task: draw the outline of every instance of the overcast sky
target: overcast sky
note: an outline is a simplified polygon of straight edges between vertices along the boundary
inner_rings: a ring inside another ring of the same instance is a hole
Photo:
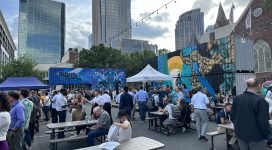
[[[152,15],[150,19],[140,24],[136,28],[134,25],[132,32],[132,37],[136,39],[140,39],[149,40],[153,44],[157,44],[161,48],[166,48],[171,50],[171,51],[175,50],[175,39],[174,35],[175,25],[178,18],[181,14],[194,8],[200,8],[205,14],[204,22],[205,28],[209,25],[215,23],[216,16],[220,0],[176,0],[176,3],[171,3],[168,7],[163,9],[157,14]],[[60,1],[66,3],[66,50],[70,47],[76,47],[80,46],[84,48],[88,46],[88,35],[92,33],[92,13],[91,0],[55,0]],[[17,46],[18,42],[18,22],[19,0],[0,0],[0,8],[8,25],[10,31]],[[172,0],[131,0],[131,4],[132,22],[138,21],[146,14],[153,11],[162,6]],[[232,1],[235,6],[234,17],[235,21],[237,20],[243,11],[250,0],[221,0],[228,19]]]

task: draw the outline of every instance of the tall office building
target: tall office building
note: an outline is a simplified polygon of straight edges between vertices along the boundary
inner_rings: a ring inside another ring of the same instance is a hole
[[[1,66],[8,64],[9,62],[14,60],[14,52],[16,48],[10,33],[8,29],[7,25],[2,14],[1,9],[0,11],[0,70],[1,68]],[[0,71],[0,79],[1,77],[1,70]]]
[[[204,13],[199,9],[195,9],[182,14],[179,18],[179,19],[176,24],[175,35],[175,40],[176,50],[179,50],[186,47],[194,45],[196,41],[196,39],[201,37],[204,33]]]
[[[65,38],[65,4],[59,2],[48,0],[20,0],[19,11],[19,40],[18,47],[19,55],[23,55],[26,54],[32,58],[36,63],[41,64],[53,64],[60,63],[61,59],[64,54]]]
[[[103,44],[107,46],[117,47],[117,42],[122,38],[126,38],[130,39],[131,37],[131,28],[130,30],[131,22],[131,0],[92,0],[92,23],[93,45],[96,45]]]
[[[91,48],[93,45],[93,37],[91,33],[88,37],[88,48]]]

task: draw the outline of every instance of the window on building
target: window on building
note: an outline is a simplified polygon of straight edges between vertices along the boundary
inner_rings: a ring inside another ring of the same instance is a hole
[[[256,42],[254,46],[255,52],[256,61],[255,70],[257,72],[270,72],[272,71],[271,50],[270,46],[265,41],[261,40],[260,40]]]

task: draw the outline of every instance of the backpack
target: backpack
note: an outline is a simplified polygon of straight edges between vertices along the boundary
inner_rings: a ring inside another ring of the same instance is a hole
[[[153,96],[149,98],[147,102],[147,104],[146,104],[148,109],[153,109],[155,106],[155,100]]]
[[[178,105],[172,105],[174,104],[170,105],[171,107],[172,112],[172,116],[175,118],[177,118],[181,117],[181,111]]]

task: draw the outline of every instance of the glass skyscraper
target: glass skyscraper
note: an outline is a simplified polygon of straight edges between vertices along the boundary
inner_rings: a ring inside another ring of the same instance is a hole
[[[96,45],[103,44],[107,46],[117,47],[117,45],[116,45],[121,38],[126,38],[130,39],[131,37],[131,28],[130,30],[131,22],[131,0],[92,0],[92,27],[93,41],[93,45]]]
[[[179,19],[176,24],[175,33],[175,40],[176,50],[178,50],[194,45],[196,41],[196,39],[201,37],[204,33],[204,13],[199,9],[195,9],[182,14],[179,18]]]
[[[61,58],[64,54],[65,38],[65,4],[59,2],[48,0],[20,0],[19,11],[19,34],[18,49],[19,55],[27,55],[31,57],[36,63],[41,64],[53,64],[60,63]]]

